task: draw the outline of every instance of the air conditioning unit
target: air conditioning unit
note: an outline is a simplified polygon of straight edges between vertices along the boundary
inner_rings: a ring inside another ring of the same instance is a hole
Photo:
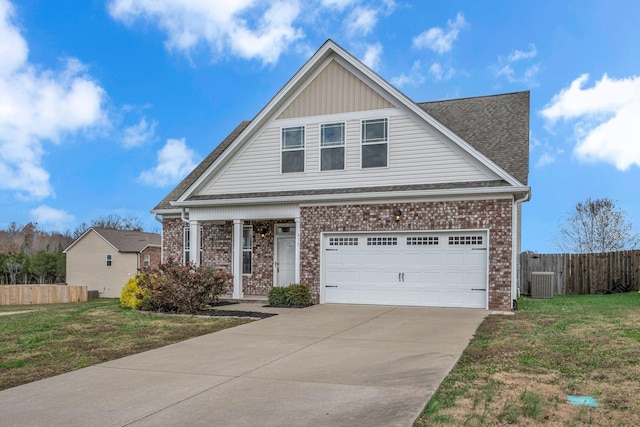
[[[553,286],[553,282],[555,274],[554,272],[531,272],[531,298],[553,298],[554,293]]]

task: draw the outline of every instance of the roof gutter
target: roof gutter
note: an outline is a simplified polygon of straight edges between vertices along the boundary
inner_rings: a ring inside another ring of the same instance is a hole
[[[186,223],[190,224],[190,222],[188,218],[186,218],[186,214],[187,208],[183,207],[182,206],[181,213],[181,217],[182,221],[186,222]]]

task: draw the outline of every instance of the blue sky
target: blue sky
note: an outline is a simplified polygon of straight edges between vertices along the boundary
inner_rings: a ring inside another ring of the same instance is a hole
[[[139,217],[150,231],[160,227],[148,212],[243,119],[252,119],[327,38],[333,39],[417,102],[531,90],[530,182],[533,199],[524,206],[523,250],[553,252],[557,226],[575,204],[589,197],[610,197],[627,213],[637,233],[640,229],[640,73],[640,1],[522,1],[282,0],[272,2],[244,0],[193,1],[181,0],[0,0],[0,229],[12,222],[37,222],[40,229],[64,231],[107,214]]]

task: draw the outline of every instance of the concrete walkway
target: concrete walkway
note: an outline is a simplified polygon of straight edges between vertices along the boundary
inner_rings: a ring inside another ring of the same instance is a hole
[[[0,426],[10,426],[250,426],[410,426],[455,363],[488,312],[483,310],[341,305],[319,305],[304,309],[284,310],[283,314],[244,325],[0,392]]]

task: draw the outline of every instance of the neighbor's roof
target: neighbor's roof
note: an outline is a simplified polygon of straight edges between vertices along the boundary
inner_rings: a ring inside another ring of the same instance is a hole
[[[422,103],[416,104],[430,115],[501,167],[524,185],[528,184],[529,152],[529,91]],[[249,125],[250,121],[243,121],[180,183],[155,207],[154,212],[175,208],[169,203],[177,200],[216,160],[233,142],[244,129]],[[229,198],[273,196],[272,192],[264,194],[219,195],[220,198]],[[377,191],[372,189],[346,189],[351,192]],[[490,186],[507,184],[503,181],[484,184]],[[188,200],[198,200],[199,196],[191,196]],[[312,190],[305,193],[315,194],[317,192]],[[206,196],[207,200],[217,196]],[[473,183],[466,183],[473,187]]]
[[[119,230],[95,227],[91,227],[81,236],[73,242],[70,246],[65,249],[66,252],[86,235],[90,232],[94,231],[120,252],[125,253],[139,253],[149,246],[161,246],[161,234],[139,231]]]

